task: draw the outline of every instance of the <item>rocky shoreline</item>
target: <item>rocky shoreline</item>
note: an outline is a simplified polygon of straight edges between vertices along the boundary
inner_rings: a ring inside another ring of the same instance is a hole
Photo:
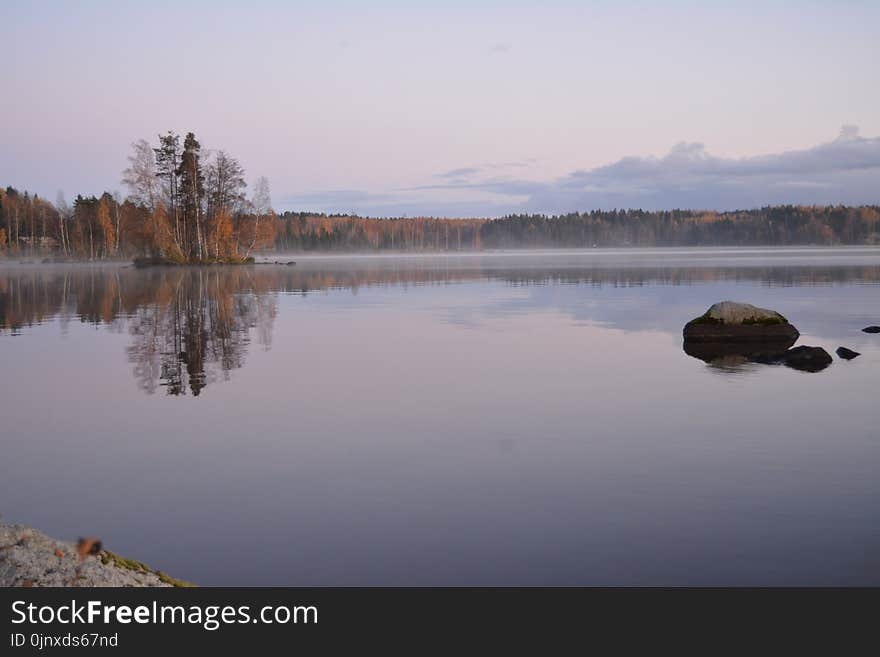
[[[172,578],[137,561],[124,558],[100,547],[100,543],[91,539],[82,539],[77,544],[56,540],[31,527],[0,522],[0,587],[185,587],[193,584]]]

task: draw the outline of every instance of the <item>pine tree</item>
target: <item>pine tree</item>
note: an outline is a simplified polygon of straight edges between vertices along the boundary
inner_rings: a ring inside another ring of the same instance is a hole
[[[156,164],[156,175],[162,180],[165,199],[165,205],[172,221],[174,239],[178,250],[183,251],[183,233],[185,233],[185,225],[181,228],[178,206],[178,181],[180,158],[179,136],[170,131],[165,136],[159,135],[160,146],[154,149]]]
[[[204,259],[205,253],[203,241],[204,228],[203,223],[202,201],[204,194],[204,178],[200,164],[200,145],[191,131],[185,138],[178,174],[180,178],[180,201],[184,224],[188,229],[184,234],[185,252],[188,259],[194,258],[200,261]]]

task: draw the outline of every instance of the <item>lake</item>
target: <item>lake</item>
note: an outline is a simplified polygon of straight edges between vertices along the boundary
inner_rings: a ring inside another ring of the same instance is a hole
[[[880,585],[880,410],[880,337],[860,330],[880,321],[880,248],[836,249],[677,249],[342,257],[291,256],[297,265],[137,269],[121,266],[0,264],[0,414],[3,419],[0,500],[4,520],[31,525],[59,538],[98,535],[109,549],[202,585]],[[779,310],[802,332],[797,344],[852,348],[863,355],[815,373],[733,359],[706,363],[682,351],[682,326],[725,298]]]

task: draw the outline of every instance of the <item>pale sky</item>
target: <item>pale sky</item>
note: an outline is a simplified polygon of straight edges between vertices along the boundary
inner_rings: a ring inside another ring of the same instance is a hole
[[[503,1],[385,2],[220,2],[62,2],[6,0],[2,4],[0,115],[0,182],[53,198],[60,188],[69,197],[118,189],[130,142],[169,130],[194,131],[205,148],[225,150],[242,161],[250,181],[263,174],[270,179],[275,208],[378,214],[492,216],[513,211],[559,212],[607,207],[693,207],[725,209],[775,203],[880,203],[880,2],[530,2]]]

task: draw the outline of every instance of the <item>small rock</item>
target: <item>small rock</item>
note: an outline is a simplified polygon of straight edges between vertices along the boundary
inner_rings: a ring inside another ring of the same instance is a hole
[[[880,326],[872,325],[862,329],[863,332],[868,333],[874,334],[876,333],[880,333]]]
[[[851,360],[857,357],[861,354],[845,347],[841,346],[836,349],[836,353],[838,357],[847,360]]]
[[[827,351],[820,347],[804,346],[798,346],[787,351],[782,358],[782,362],[787,366],[798,370],[810,372],[817,372],[825,369],[834,361]]]

